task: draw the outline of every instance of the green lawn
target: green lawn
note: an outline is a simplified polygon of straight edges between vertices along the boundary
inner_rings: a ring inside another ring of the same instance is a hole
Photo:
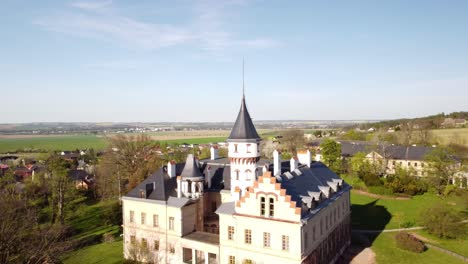
[[[388,200],[373,198],[351,192],[352,212],[352,224],[354,228],[363,229],[379,229],[383,228],[388,229],[399,228],[398,218],[393,217],[398,213],[402,214],[402,223],[407,222],[414,222],[415,225],[419,225],[419,218],[422,211],[427,208],[438,202],[442,202],[448,206],[455,207],[460,210],[462,206],[460,199],[457,197],[451,197],[443,199],[430,192],[416,196],[409,200]]]
[[[107,140],[103,137],[92,135],[71,135],[67,136],[55,136],[39,137],[17,138],[0,138],[0,153],[13,152],[19,150],[21,151],[26,150],[43,150],[47,151],[58,150],[70,150],[88,148],[93,148],[96,150],[100,150],[105,148],[107,144]]]
[[[87,244],[101,242],[102,235],[106,233],[111,233],[116,237],[120,234],[119,229],[119,225],[121,221],[120,206],[116,201],[106,201],[92,204],[83,203],[76,207],[73,214],[69,216],[71,226],[72,226],[76,234],[72,239],[79,241],[80,244]]]
[[[423,237],[429,239],[429,243],[443,248],[468,257],[468,242],[467,240],[459,239],[441,239],[428,233],[427,231],[423,230],[419,230],[414,232],[415,233],[422,236]]]
[[[65,264],[80,264],[84,263],[89,264],[95,264],[99,263],[106,264],[119,264],[123,262],[123,243],[121,237],[115,241],[110,243],[106,243],[106,242],[98,244],[85,247],[77,250],[71,253],[64,257],[63,262]]]
[[[407,251],[397,248],[395,242],[394,237],[395,233],[381,233],[376,239],[373,243],[371,248],[375,252],[376,256],[377,263],[382,264],[393,264],[397,263],[402,264],[425,264],[429,263],[434,264],[460,264],[464,263],[463,261],[450,255],[443,253],[433,249],[428,249],[422,253],[415,253]]]

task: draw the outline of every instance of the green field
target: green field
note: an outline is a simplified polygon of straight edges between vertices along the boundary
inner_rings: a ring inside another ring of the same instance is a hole
[[[104,242],[99,244],[88,246],[75,251],[67,255],[63,260],[63,264],[80,264],[84,263],[91,264],[119,264],[123,262],[123,242],[121,238],[115,240],[117,241],[108,243]]]
[[[407,251],[397,248],[395,242],[394,237],[395,233],[381,233],[374,241],[371,248],[375,252],[376,256],[377,263],[382,264],[392,264],[396,263],[403,264],[424,264],[428,263],[435,264],[461,264],[465,262],[457,258],[447,254],[438,251],[433,249],[428,249],[422,253],[415,253]]]
[[[227,137],[209,137],[205,138],[187,138],[181,139],[165,140],[161,140],[161,142],[164,142],[170,144],[180,144],[184,143],[191,144],[205,144],[212,143],[223,142],[225,141]]]
[[[390,200],[373,198],[351,192],[352,212],[352,220],[353,228],[362,229],[382,229],[380,228],[390,229],[399,228],[399,222],[394,216],[401,213],[402,217],[401,223],[411,222],[419,226],[420,215],[422,211],[438,202],[445,204],[447,206],[454,207],[459,210],[463,209],[463,201],[461,197],[457,197],[441,198],[432,193],[426,193],[423,195],[414,196],[411,200]]]
[[[436,141],[440,144],[447,145],[451,143],[467,146],[468,148],[468,128],[453,128],[451,129],[439,129],[431,130],[433,136]]]
[[[93,148],[96,150],[100,150],[105,148],[107,144],[107,140],[103,137],[92,135],[71,135],[69,136],[54,136],[38,137],[0,138],[0,153],[5,153],[9,152],[22,151],[42,150],[46,151],[61,150],[69,150],[89,148]]]

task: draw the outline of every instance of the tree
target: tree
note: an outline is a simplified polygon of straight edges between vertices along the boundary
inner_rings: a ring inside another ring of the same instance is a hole
[[[61,225],[38,224],[38,216],[34,208],[28,206],[26,202],[22,200],[16,195],[10,195],[0,192],[0,227],[0,263],[54,263],[59,261],[58,257],[68,248],[68,243],[63,241],[66,229]]]
[[[341,145],[335,141],[330,139],[327,139],[322,142],[320,146],[321,148],[321,152],[324,163],[328,166],[334,171],[339,173],[341,170],[342,161],[341,156]]]
[[[430,180],[432,186],[437,190],[439,194],[442,194],[445,187],[448,183],[449,179],[452,177],[456,170],[457,161],[452,154],[451,151],[445,148],[435,148],[425,156],[425,161],[428,165],[425,170],[425,172]]]
[[[460,222],[463,220],[459,213],[458,213],[453,209],[446,206],[442,204],[437,204],[425,210],[424,210],[420,216],[422,222],[429,232],[430,233],[442,238],[452,238],[463,237],[467,234],[466,224]]]
[[[304,133],[302,130],[294,129],[290,130],[286,130],[281,133],[282,138],[281,139],[281,144],[285,150],[289,152],[293,155],[296,155],[298,149],[303,148],[305,144]]]
[[[52,222],[55,222],[57,217],[61,224],[64,224],[65,218],[65,207],[68,201],[72,200],[76,190],[74,185],[71,179],[68,175],[69,164],[63,159],[59,155],[53,154],[46,161],[47,168],[49,175],[49,190],[51,194],[52,206],[52,216],[51,218]]]
[[[129,136],[119,135],[110,139],[110,145],[102,159],[101,163],[97,171],[96,177],[99,194],[104,198],[115,198],[116,193],[120,198],[122,193],[133,188],[146,178],[158,168],[162,166],[164,162],[159,155],[158,152],[161,148],[158,142],[153,141],[149,136],[143,134],[136,136]]]

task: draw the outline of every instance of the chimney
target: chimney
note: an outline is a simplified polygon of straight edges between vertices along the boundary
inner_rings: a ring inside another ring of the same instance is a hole
[[[218,152],[219,154],[218,146],[216,145],[212,145],[214,146],[211,146],[210,150],[211,156],[211,160],[219,159],[218,158]]]
[[[211,184],[212,172],[211,173],[212,169],[211,166],[208,165],[207,170],[206,169],[207,173],[206,177],[207,176],[206,178],[205,176],[205,181],[207,184],[208,188],[211,188]]]
[[[281,173],[281,152],[277,151],[279,150],[274,150],[273,154],[274,164],[274,176],[280,175]]]
[[[167,172],[170,178],[175,177],[176,175],[176,165],[175,161],[169,161],[167,167]]]
[[[182,196],[182,187],[181,180],[181,176],[178,176],[177,179],[177,198],[181,198]]]
[[[297,157],[292,157],[290,161],[290,171],[292,172],[297,169],[299,164],[298,159]]]
[[[311,163],[311,154],[309,150],[308,149],[305,151],[300,151],[297,153],[297,157],[299,161],[300,165],[301,164],[307,165],[310,169]]]

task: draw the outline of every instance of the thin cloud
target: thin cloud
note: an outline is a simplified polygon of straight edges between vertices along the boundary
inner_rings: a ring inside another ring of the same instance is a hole
[[[70,35],[91,38],[120,43],[130,48],[156,49],[186,44],[192,44],[205,50],[216,51],[234,47],[247,48],[264,48],[276,46],[280,43],[267,38],[239,39],[232,33],[224,30],[224,20],[232,15],[226,11],[229,7],[243,5],[244,1],[217,2],[206,2],[197,3],[194,8],[195,16],[188,25],[177,25],[158,23],[150,23],[141,21],[113,12],[112,7],[112,1],[88,2],[83,1],[71,3],[72,10],[41,18],[34,21],[34,23],[48,30]]]
[[[106,1],[91,1],[93,2],[85,1],[81,1],[72,3],[71,6],[74,7],[86,10],[98,10],[111,5],[113,1],[112,0],[108,0]]]

